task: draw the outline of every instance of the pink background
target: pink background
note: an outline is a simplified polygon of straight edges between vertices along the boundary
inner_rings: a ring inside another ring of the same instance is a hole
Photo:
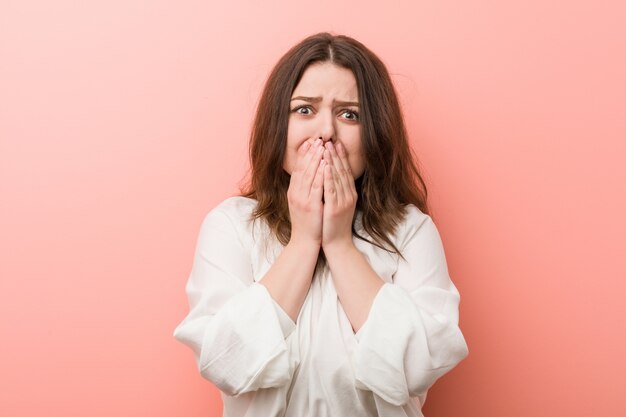
[[[626,116],[626,9],[620,1],[424,1],[352,2],[255,2],[133,1],[2,0],[0,10],[0,416],[220,416],[222,407],[217,390],[197,373],[191,352],[171,335],[189,308],[184,292],[200,222],[209,209],[236,191],[247,164],[247,139],[258,95],[270,68],[288,48],[307,35],[324,30],[355,36],[381,57],[392,74],[404,108],[413,145],[420,158],[454,282],[461,292],[461,324],[471,355],[432,388],[423,413],[428,417],[626,416],[623,378],[626,374],[626,283]]]

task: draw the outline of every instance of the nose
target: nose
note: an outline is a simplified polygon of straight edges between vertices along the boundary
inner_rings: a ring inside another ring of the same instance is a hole
[[[332,116],[332,112],[331,114],[326,114],[326,112],[319,112],[319,122],[318,133],[316,137],[318,137],[322,140],[324,144],[329,141],[334,142],[336,138],[335,137],[336,132],[335,131],[334,121]]]

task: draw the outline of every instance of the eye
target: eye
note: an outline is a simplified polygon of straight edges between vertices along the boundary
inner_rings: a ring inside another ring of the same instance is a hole
[[[352,117],[347,117],[347,120],[358,121],[359,119],[359,113],[356,111],[348,110],[344,110],[346,111],[342,114],[347,114],[351,116]]]
[[[292,112],[301,114],[306,115],[310,114],[308,113],[304,113],[299,111],[302,110],[306,110],[311,111],[310,106],[306,105],[302,105],[304,106],[299,106],[293,109]]]

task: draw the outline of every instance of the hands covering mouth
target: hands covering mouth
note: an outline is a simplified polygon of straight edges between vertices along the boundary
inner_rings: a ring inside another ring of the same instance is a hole
[[[289,188],[287,194],[292,227],[291,239],[313,241],[323,247],[339,244],[352,244],[352,222],[356,206],[357,196],[354,178],[350,167],[345,149],[340,143],[335,145],[329,141],[323,144],[321,139],[305,141],[298,150],[296,166],[291,176]]]

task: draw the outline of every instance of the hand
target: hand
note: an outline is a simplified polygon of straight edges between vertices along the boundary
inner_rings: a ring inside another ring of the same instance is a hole
[[[352,224],[358,196],[353,175],[347,157],[344,147],[340,144],[334,146],[330,141],[325,144],[324,159],[327,163],[324,169],[323,193],[324,197],[322,237],[322,248],[327,248],[345,245],[352,245]]]
[[[298,149],[298,155],[295,168],[291,175],[287,196],[291,223],[291,236],[290,241],[296,241],[313,242],[321,247],[322,239],[322,227],[323,205],[322,201],[323,189],[323,176],[325,163],[322,159],[324,148],[321,139],[314,140],[306,140]]]

